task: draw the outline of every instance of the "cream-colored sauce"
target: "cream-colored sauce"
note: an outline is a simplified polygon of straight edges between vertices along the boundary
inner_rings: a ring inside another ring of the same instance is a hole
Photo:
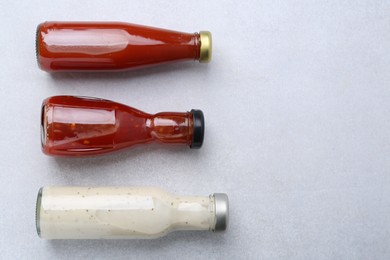
[[[215,223],[215,206],[213,196],[202,197],[194,196],[175,196],[157,188],[139,187],[100,187],[96,188],[84,187],[44,187],[37,205],[37,229],[41,237],[47,239],[86,239],[155,238],[163,236],[174,230],[213,230]]]

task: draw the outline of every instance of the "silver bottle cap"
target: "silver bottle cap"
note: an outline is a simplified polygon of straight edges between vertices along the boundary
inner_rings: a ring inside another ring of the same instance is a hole
[[[215,225],[213,229],[214,232],[218,231],[222,231],[226,230],[228,224],[229,210],[229,206],[228,197],[226,194],[222,193],[216,193],[214,194],[213,194],[215,205]]]

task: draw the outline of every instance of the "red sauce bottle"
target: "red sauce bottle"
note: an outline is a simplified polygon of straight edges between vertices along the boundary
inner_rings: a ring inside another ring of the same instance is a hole
[[[60,71],[117,71],[184,60],[198,60],[203,63],[211,60],[211,33],[206,31],[191,34],[132,24],[115,22],[45,22],[37,26],[36,49],[38,63],[41,69],[49,72]]]
[[[203,142],[204,130],[204,119],[202,111],[198,110],[183,113],[175,112],[163,112],[152,115],[122,104],[107,100],[94,98],[67,96],[54,96],[43,101],[41,118],[42,134],[42,146],[44,154],[56,156],[85,156],[102,154],[139,144],[155,141],[162,143],[183,144],[195,148],[200,148]]]

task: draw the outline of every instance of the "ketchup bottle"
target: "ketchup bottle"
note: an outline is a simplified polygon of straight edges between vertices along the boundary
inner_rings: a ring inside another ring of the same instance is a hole
[[[206,31],[192,34],[132,24],[116,22],[45,22],[37,26],[36,45],[36,50],[38,63],[41,69],[48,72],[63,71],[116,71],[186,60],[197,60],[208,63],[211,59],[211,33]]]
[[[204,132],[204,118],[201,110],[192,110],[188,112],[163,112],[152,115],[122,104],[107,100],[94,98],[67,96],[54,96],[43,101],[41,118],[42,134],[41,138],[43,151],[46,155],[61,156],[85,156],[102,154],[139,144],[155,141],[162,143],[182,144],[187,145],[191,148],[200,148],[203,142]]]

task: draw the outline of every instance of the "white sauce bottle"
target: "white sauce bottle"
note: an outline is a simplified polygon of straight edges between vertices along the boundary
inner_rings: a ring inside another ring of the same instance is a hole
[[[157,238],[165,235],[172,231],[181,230],[203,230],[218,231],[226,229],[228,217],[228,198],[226,194],[218,193],[208,196],[175,196],[157,188],[141,187],[45,187],[40,189],[37,200],[36,211],[36,226],[39,237],[47,239],[142,239]]]

